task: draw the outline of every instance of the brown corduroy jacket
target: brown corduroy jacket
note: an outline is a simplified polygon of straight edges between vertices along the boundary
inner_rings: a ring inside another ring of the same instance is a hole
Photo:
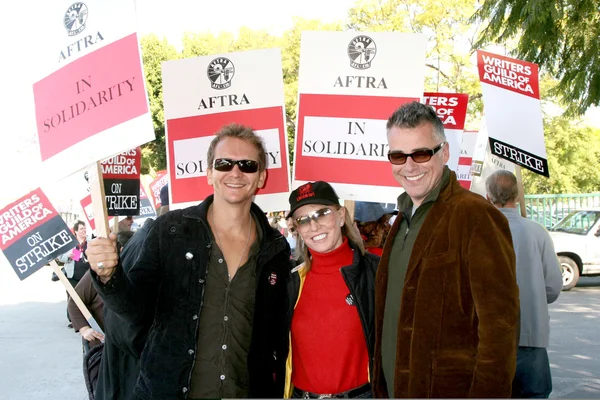
[[[512,380],[515,374],[519,317],[519,294],[516,280],[515,257],[508,222],[502,214],[482,197],[461,187],[452,171],[449,183],[441,192],[422,225],[413,248],[406,274],[398,326],[394,392],[388,394],[381,364],[381,349],[383,318],[391,250],[402,217],[400,213],[390,232],[377,273],[375,293],[375,326],[376,340],[374,357],[373,386],[375,397],[415,398],[432,397],[440,398],[495,397],[510,397]]]

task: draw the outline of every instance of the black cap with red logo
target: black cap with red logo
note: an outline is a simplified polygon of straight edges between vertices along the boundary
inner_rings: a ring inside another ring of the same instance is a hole
[[[290,211],[286,217],[286,218],[290,218],[295,211],[302,206],[310,204],[327,205],[332,205],[339,204],[339,198],[330,184],[323,181],[317,181],[315,182],[310,182],[303,185],[291,192],[289,199],[290,207]]]

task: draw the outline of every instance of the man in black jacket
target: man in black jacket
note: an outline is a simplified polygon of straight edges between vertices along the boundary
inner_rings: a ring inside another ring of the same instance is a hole
[[[264,212],[251,201],[258,188],[263,187],[266,177],[266,155],[261,140],[248,128],[233,124],[223,128],[211,143],[208,152],[208,183],[214,187],[214,194],[205,199],[200,205],[170,212],[158,218],[147,237],[139,259],[126,276],[120,266],[113,235],[92,241],[87,251],[96,285],[108,308],[134,324],[143,324],[148,307],[154,307],[154,319],[142,354],[138,381],[134,392],[143,399],[250,397],[282,397],[288,342],[286,315],[288,307],[287,284],[290,278],[290,249],[284,237],[270,227]]]

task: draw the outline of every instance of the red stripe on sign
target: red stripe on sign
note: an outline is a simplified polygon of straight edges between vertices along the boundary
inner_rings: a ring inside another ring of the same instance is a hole
[[[41,156],[45,160],[82,141],[112,127],[147,113],[148,109],[138,43],[135,33],[97,50],[65,66],[33,85],[37,126]]]
[[[472,163],[472,157],[459,157],[458,165],[470,166]]]
[[[168,183],[167,170],[162,170],[157,172],[157,176],[155,180],[151,182],[149,186],[151,191],[150,193],[152,197],[154,204],[155,208],[157,209],[161,206],[160,191],[161,188]]]
[[[141,147],[136,147],[136,148],[123,152],[102,162],[101,166],[104,179],[140,179],[141,161]]]
[[[453,129],[460,130],[464,128],[468,104],[468,94],[432,93],[424,93],[425,104],[432,106],[436,111],[438,116],[443,123],[445,129]]]
[[[470,190],[470,189],[472,182],[470,181],[462,180],[458,180],[458,183],[464,188],[468,190]]]
[[[251,126],[253,130],[278,129],[282,168],[267,170],[267,180],[264,188],[258,190],[257,194],[268,194],[289,192],[287,169],[288,161],[285,148],[286,144],[286,131],[283,124],[284,118],[282,107],[268,107],[265,108],[237,111],[167,120],[168,138],[170,185],[172,196],[171,203],[180,203],[201,201],[213,193],[213,187],[209,185],[205,176],[182,179],[176,179],[176,170],[174,148],[173,143],[178,140],[189,139],[215,135],[224,125],[235,123]],[[200,154],[198,159],[205,159],[206,154]]]
[[[386,161],[374,161],[308,156],[302,156],[302,146],[304,142],[304,118],[308,116],[386,120],[403,104],[413,101],[418,101],[418,98],[379,97],[367,96],[328,95],[301,94],[299,101],[298,124],[295,158],[295,180],[310,181],[322,180],[334,183],[359,184],[377,186],[399,187],[391,172],[391,165]],[[323,137],[326,142],[327,132],[323,132]]]
[[[480,81],[491,85],[539,100],[539,73],[537,64],[536,64],[479,50],[477,52],[477,59]]]
[[[38,228],[46,222],[58,215],[56,211],[42,190],[38,188],[0,210],[0,249],[4,250],[12,244],[30,232]]]

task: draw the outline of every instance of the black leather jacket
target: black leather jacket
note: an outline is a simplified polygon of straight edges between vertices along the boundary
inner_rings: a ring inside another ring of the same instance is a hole
[[[105,286],[99,282],[94,273],[94,282],[107,307],[132,323],[143,324],[146,309],[155,305],[154,318],[141,358],[140,371],[135,393],[143,399],[187,399],[197,348],[197,337],[199,317],[203,303],[204,284],[211,246],[210,234],[207,219],[208,206],[213,202],[212,195],[199,205],[170,212],[158,218],[147,237],[139,259],[126,276],[119,265],[113,276]],[[283,397],[285,365],[288,349],[288,329],[286,316],[289,298],[287,290],[291,272],[290,251],[288,243],[280,233],[270,227],[263,211],[253,203],[251,210],[262,231],[262,239],[256,268],[257,282],[252,338],[248,359],[249,381],[249,397]]]

